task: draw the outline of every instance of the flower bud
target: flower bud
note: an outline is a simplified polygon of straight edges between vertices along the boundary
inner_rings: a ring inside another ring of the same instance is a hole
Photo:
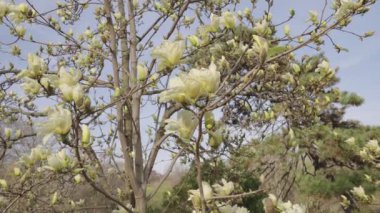
[[[17,36],[21,38],[23,38],[25,36],[26,30],[23,26],[19,25],[15,27],[15,31],[16,35]]]
[[[82,125],[82,143],[83,147],[88,147],[90,142],[90,130],[88,126],[86,125]]]
[[[15,134],[15,138],[18,139],[22,136],[22,133],[20,129],[18,129]]]
[[[17,6],[17,10],[24,14],[27,14],[29,10],[28,5],[24,3],[22,3]]]
[[[289,25],[285,25],[284,28],[284,34],[289,37],[290,35],[290,26]]]
[[[292,63],[291,66],[293,70],[295,73],[299,73],[301,70],[300,66],[298,64],[294,63]]]
[[[220,17],[214,14],[211,14],[210,19],[211,19],[211,23],[207,26],[207,30],[210,32],[215,32],[219,31],[220,27],[219,29],[220,21]]]
[[[205,115],[205,125],[207,129],[212,129],[215,125],[215,121],[214,116],[212,112],[206,112]]]
[[[81,182],[81,175],[79,174],[77,174],[74,178],[76,184],[82,183]]]
[[[6,191],[7,189],[8,191],[8,185],[6,180],[2,179],[0,179],[0,188],[1,188]]]
[[[16,176],[20,176],[21,175],[21,171],[20,168],[16,167],[12,170],[14,170],[14,175]]]
[[[4,132],[5,136],[5,137],[8,141],[11,137],[12,131],[10,128],[5,128]]]
[[[137,69],[137,73],[138,71],[137,76],[138,74],[137,79],[140,81],[145,81],[148,75],[148,69],[145,65],[141,64],[138,64]]]
[[[260,63],[263,64],[266,60],[268,54],[269,46],[267,40],[265,38],[255,35],[253,35],[253,38],[255,42],[253,47],[255,51],[258,55],[260,60]]]
[[[115,90],[113,96],[114,98],[118,98],[121,94],[121,91],[119,87],[115,88]]]
[[[318,13],[315,11],[309,11],[309,19],[312,23],[316,25],[317,23],[318,25]]]
[[[51,205],[55,205],[58,201],[58,192],[56,192],[52,195],[51,200]]]
[[[208,131],[209,135],[209,140],[208,142],[209,146],[213,148],[213,149],[217,149],[223,141],[223,128],[220,128],[214,132],[212,131]]]
[[[14,56],[20,56],[21,54],[21,50],[17,45],[13,45],[11,50],[11,54]]]
[[[74,102],[78,105],[81,105],[83,101],[84,93],[84,92],[80,84],[77,84],[73,89],[72,91],[73,97]]]
[[[194,35],[189,36],[187,37],[189,41],[192,45],[192,46],[197,47],[199,47],[200,43],[198,37]]]
[[[236,23],[236,19],[233,13],[229,12],[230,11],[227,11],[223,12],[222,16],[222,20],[221,20],[223,25],[228,29],[233,29],[235,27]]]

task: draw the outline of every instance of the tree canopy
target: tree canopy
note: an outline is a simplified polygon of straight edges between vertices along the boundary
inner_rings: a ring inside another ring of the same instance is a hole
[[[200,212],[304,212],[330,208],[327,204],[327,198],[334,198],[336,208],[347,212],[370,209],[380,182],[380,164],[379,129],[342,119],[347,108],[361,105],[364,100],[357,94],[338,89],[338,68],[333,67],[322,51],[326,48],[334,48],[337,52],[346,51],[333,32],[346,33],[362,40],[375,34],[371,31],[361,34],[347,28],[353,19],[367,13],[376,0],[344,0],[324,1],[322,10],[309,11],[303,31],[293,32],[292,20],[297,19],[297,11],[289,9],[287,18],[279,22],[274,20],[272,9],[277,2],[271,0],[253,1],[225,0],[114,0],[10,1],[0,0],[0,30],[5,36],[1,38],[0,83],[0,116],[1,120],[0,149],[0,209],[4,212],[66,212],[70,211],[129,212],[173,212],[177,211]],[[162,209],[154,209],[150,203],[156,196],[163,196],[160,190],[178,162],[190,167],[181,183],[165,193]],[[164,157],[171,160],[167,170],[154,183],[155,171]],[[308,195],[315,200],[307,200]]]

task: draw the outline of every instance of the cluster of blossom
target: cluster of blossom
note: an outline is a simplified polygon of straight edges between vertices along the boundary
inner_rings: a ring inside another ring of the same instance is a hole
[[[306,208],[305,207],[298,204],[292,204],[292,202],[291,201],[283,202],[282,200],[276,199],[278,198],[274,195],[273,194],[269,194],[269,198],[275,208],[275,209],[277,212],[286,213],[304,213],[306,212]]]
[[[354,197],[357,200],[364,203],[371,203],[374,198],[373,196],[370,196],[366,194],[364,188],[361,186],[357,186],[359,187],[353,187],[350,191],[351,193]],[[344,195],[341,195],[342,200],[340,203],[340,204],[343,208],[344,209],[348,209],[351,205],[352,204],[350,200]]]
[[[195,129],[199,123],[199,119],[194,115],[194,113],[188,110],[182,110],[177,113],[177,119],[168,119],[164,122],[166,123],[165,130],[165,134],[175,134],[181,139],[186,142],[190,141],[190,140],[193,135]],[[223,136],[224,130],[222,123],[215,121],[214,116],[212,112],[206,112],[204,118],[205,116],[205,127],[208,134],[208,143],[211,147],[215,149],[219,147],[223,140]]]
[[[217,183],[211,186],[208,182],[202,182],[203,193],[207,206],[212,209],[212,212],[231,213],[250,213],[247,209],[243,207],[239,207],[236,205],[232,206],[226,203],[217,201],[214,198],[214,196],[227,196],[233,193],[235,188],[234,183],[230,181],[228,182],[223,178],[220,183],[221,184]],[[190,190],[188,192],[189,196],[188,200],[192,202],[194,208],[193,212],[196,213],[200,212],[201,206],[201,200],[200,189]]]
[[[323,60],[320,64],[319,62],[317,69],[315,71],[323,75],[328,77],[329,78],[333,78],[331,77],[335,76],[335,70],[330,67],[329,63],[325,60]]]
[[[376,163],[376,158],[377,160],[380,156],[380,149],[379,144],[377,140],[371,140],[366,143],[366,145],[359,151],[359,155],[364,161],[376,164],[376,167],[380,168],[380,163]]]
[[[335,18],[338,20],[344,18],[351,13],[355,12],[357,10],[362,8],[363,6],[364,1],[362,0],[335,0],[333,3],[333,9],[337,10],[336,11],[335,14]]]
[[[42,172],[46,171],[50,171],[58,173],[63,172],[75,170],[76,162],[67,154],[65,150],[62,150],[57,153],[52,153],[48,150],[40,145],[31,150],[30,154],[23,155],[19,161],[13,169],[13,175],[18,178],[19,183],[24,183],[25,181],[33,176],[33,171]],[[0,178],[0,189],[6,191],[10,188],[6,180]],[[80,183],[81,176],[78,174],[79,170],[73,172],[77,174],[74,179],[76,183]]]
[[[4,139],[8,140],[12,139],[15,140],[19,139],[22,135],[22,134],[21,130],[16,130],[14,133],[13,130],[10,128],[6,128],[8,127],[4,128],[4,137],[5,135]]]
[[[200,69],[192,69],[187,73],[181,73],[177,76],[169,80],[168,89],[160,94],[160,102],[166,102],[171,101],[184,104],[194,104],[198,99],[203,97],[207,97],[216,92],[219,86],[220,82],[220,72],[216,70],[216,65],[213,63],[211,63],[208,69],[204,68]]]
[[[20,23],[30,18],[35,16],[35,11],[31,9],[28,5],[24,3],[18,4],[14,4],[5,2],[1,0],[0,3],[0,23],[2,23],[3,18],[7,16],[13,21],[17,23]]]
[[[83,111],[87,110],[91,106],[91,101],[89,97],[85,95],[84,89],[80,82],[82,75],[80,71],[72,69],[68,71],[62,66],[56,74],[48,73],[48,66],[41,57],[35,54],[28,54],[28,65],[26,69],[21,71],[17,76],[17,79],[21,79],[23,82],[21,86],[25,93],[30,97],[34,97],[41,93],[42,89],[48,94],[52,94],[56,88],[60,92],[62,100],[66,102],[74,102],[79,109]],[[71,111],[61,106],[57,106],[53,109],[49,108],[45,111],[49,120],[37,124],[40,136],[49,136],[53,134],[65,135],[70,131],[72,123],[71,118]],[[83,142],[88,144],[89,140],[88,136]],[[86,137],[90,131],[86,131]]]
[[[56,191],[51,197],[50,202],[51,205],[55,205],[59,203],[61,199],[61,198],[60,194]],[[84,204],[85,200],[84,199],[80,199],[77,201],[69,200],[69,202],[68,202],[72,208],[79,207],[77,206],[82,206]]]
[[[26,171],[35,165],[45,165],[41,168],[50,170],[56,172],[60,172],[74,168],[76,164],[74,160],[66,154],[66,150],[62,150],[57,153],[53,154],[48,150],[40,145],[31,150],[31,154],[22,156],[18,164]],[[19,175],[26,172],[21,172],[21,169],[17,167],[14,171],[16,176],[21,176]]]
[[[363,187],[361,186],[357,187],[353,187],[353,189],[349,191],[354,195],[352,196],[356,197],[354,198],[362,202],[369,203],[373,200],[373,197],[366,194],[366,193]]]

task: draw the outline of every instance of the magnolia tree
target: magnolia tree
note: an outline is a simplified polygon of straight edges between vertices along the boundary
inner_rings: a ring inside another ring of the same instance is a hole
[[[270,0],[263,1],[215,0],[146,1],[126,0],[91,0],[27,1],[0,1],[0,18],[2,39],[0,115],[3,121],[0,148],[0,156],[6,167],[0,178],[0,206],[3,211],[46,211],[52,209],[66,211],[67,205],[73,210],[100,208],[88,197],[80,197],[74,190],[84,185],[110,203],[115,212],[147,212],[148,204],[170,173],[177,159],[196,164],[198,188],[188,191],[194,212],[249,212],[236,204],[236,198],[262,193],[264,189],[237,193],[238,182],[222,179],[211,183],[203,181],[202,164],[210,159],[224,159],[241,148],[243,144],[254,138],[263,137],[282,128],[293,135],[293,128],[301,129],[319,122],[322,114],[335,106],[336,101],[353,96],[342,92],[333,86],[338,80],[327,59],[321,56],[297,56],[296,51],[303,48],[318,52],[324,44],[332,45],[338,52],[346,49],[337,44],[330,34],[337,31],[350,33],[362,39],[371,36],[372,31],[362,35],[346,30],[354,16],[365,14],[376,0],[345,0],[325,1],[323,11],[310,11],[303,33],[292,33],[290,25],[297,12],[290,8],[288,18],[279,23],[273,21],[271,12],[274,2]],[[149,180],[158,162],[158,156],[168,156],[172,161],[162,179],[153,189]],[[271,194],[272,207],[266,211],[304,212],[305,208],[300,205],[282,202]],[[13,149],[25,147],[26,138],[38,141],[39,145],[21,154],[16,162],[8,163],[4,160]],[[371,141],[363,152],[373,164],[378,161],[379,148],[377,142]],[[23,132],[10,126],[15,122],[23,123]],[[253,10],[263,6],[265,12],[261,15]],[[235,136],[237,132],[251,135],[246,137]],[[354,188],[354,192],[360,195],[362,188]],[[244,132],[249,127],[258,131]]]

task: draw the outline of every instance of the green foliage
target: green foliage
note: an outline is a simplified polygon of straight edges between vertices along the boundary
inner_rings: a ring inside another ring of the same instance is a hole
[[[221,161],[213,162],[210,161],[204,164],[202,170],[203,180],[209,182],[211,185],[224,178],[239,184],[240,186],[238,190],[239,192],[243,192],[251,190],[255,190],[259,188],[260,184],[259,180],[254,177],[252,173],[240,168],[234,167]],[[187,201],[188,197],[188,192],[189,190],[198,188],[196,177],[197,173],[194,165],[192,165],[187,173],[183,178],[180,183],[173,188],[170,193],[165,193],[164,201],[161,208],[151,212],[157,212],[165,210],[170,210],[170,212],[191,212],[191,202]],[[240,206],[245,207],[252,212],[263,212],[262,199],[267,196],[264,194],[260,194],[258,195],[250,196],[237,201]]]
[[[339,197],[340,195],[344,194],[356,186],[362,185],[366,192],[370,194],[376,192],[379,188],[368,182],[363,175],[370,171],[365,172],[363,171],[354,171],[347,169],[343,169],[334,171],[334,175],[333,179],[329,178],[325,174],[319,173],[315,176],[307,175],[303,176],[300,179],[298,188],[300,192],[306,195],[321,196],[325,198],[335,197]]]
[[[251,190],[258,189],[261,184],[259,180],[256,178],[254,178],[253,174],[249,172],[246,170],[239,170],[240,172],[239,176],[240,180],[239,183],[242,188],[243,191],[247,191]],[[242,199],[242,205],[252,212],[259,213],[264,213],[264,210],[262,201],[266,196],[266,194],[259,194],[261,195],[249,196]]]
[[[268,56],[271,57],[275,56],[279,54],[288,50],[290,48],[283,46],[274,46],[270,48],[269,48],[268,52]]]
[[[340,98],[340,103],[344,105],[350,105],[357,106],[361,105],[364,101],[364,99],[355,93],[353,93],[343,92]]]

